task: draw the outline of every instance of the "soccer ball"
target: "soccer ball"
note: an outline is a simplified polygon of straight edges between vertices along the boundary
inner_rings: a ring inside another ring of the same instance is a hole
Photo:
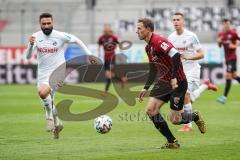
[[[104,134],[109,132],[111,130],[112,126],[112,120],[109,116],[105,115],[104,115],[97,117],[94,121],[94,127],[98,133]]]

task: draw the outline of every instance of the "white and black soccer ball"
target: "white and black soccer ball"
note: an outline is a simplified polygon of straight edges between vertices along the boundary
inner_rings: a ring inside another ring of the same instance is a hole
[[[111,130],[112,126],[112,120],[109,116],[105,115],[104,115],[97,117],[94,121],[94,127],[97,132],[103,134],[107,133]]]

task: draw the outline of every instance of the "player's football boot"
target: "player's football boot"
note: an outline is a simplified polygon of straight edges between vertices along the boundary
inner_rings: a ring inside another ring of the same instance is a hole
[[[192,131],[192,127],[190,125],[186,124],[184,124],[183,127],[178,130],[178,131],[183,132],[188,132]]]
[[[205,80],[202,82],[208,86],[208,90],[217,91],[217,86],[211,83],[209,79]]]
[[[52,119],[46,119],[47,121],[47,125],[46,130],[47,132],[51,132],[54,128],[54,123]]]
[[[222,96],[218,98],[217,97],[217,102],[222,103],[220,104],[225,104],[226,100],[226,97]]]
[[[64,125],[60,124],[56,126],[52,132],[53,136],[53,139],[59,139],[59,133],[63,130],[63,126]]]
[[[167,144],[166,142],[163,146],[162,145],[160,149],[178,149],[180,147],[180,143],[179,145],[178,140],[174,140],[174,142],[172,143],[167,142]]]
[[[205,121],[204,121],[202,116],[200,112],[199,111],[195,111],[197,112],[194,112],[198,117],[199,118],[198,121],[195,122],[199,129],[202,134],[204,134],[206,131],[206,125]]]

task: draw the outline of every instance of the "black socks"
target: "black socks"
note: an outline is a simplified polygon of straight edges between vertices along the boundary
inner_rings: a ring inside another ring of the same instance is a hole
[[[167,139],[169,143],[173,143],[176,138],[174,137],[169,128],[166,121],[164,119],[159,112],[158,114],[157,114],[153,116],[149,116],[152,121],[157,129],[158,129],[163,136],[167,138],[165,139]]]
[[[108,91],[111,83],[111,79],[107,78],[106,81],[105,91]]]
[[[224,90],[224,95],[226,98],[229,92],[231,87],[231,82],[233,81],[229,80],[226,80],[225,91]]]
[[[197,114],[195,113],[197,112],[189,113],[188,113],[184,111],[184,113],[182,113],[182,119],[180,123],[181,124],[187,124],[193,121],[195,122],[199,120],[199,118]]]

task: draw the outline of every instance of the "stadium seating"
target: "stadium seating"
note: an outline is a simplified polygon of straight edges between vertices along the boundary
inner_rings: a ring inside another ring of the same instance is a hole
[[[188,28],[195,31],[199,36],[200,40],[206,42],[213,42],[215,39],[216,33],[219,29],[219,25],[221,18],[226,16],[231,18],[235,25],[240,25],[239,17],[240,15],[240,2],[236,1],[235,7],[229,9],[226,5],[226,0],[185,0],[184,2],[180,0],[98,0],[94,10],[88,10],[85,3],[85,0],[70,0],[66,1],[62,0],[53,0],[49,1],[45,0],[37,0],[33,1],[23,0],[10,0],[12,1],[0,0],[0,19],[7,21],[7,25],[1,33],[1,45],[22,45],[26,44],[27,39],[31,34],[39,29],[38,20],[39,14],[43,12],[51,12],[54,16],[55,29],[61,30],[75,34],[87,43],[95,43],[97,38],[102,33],[103,24],[108,23],[112,25],[116,33],[123,39],[130,39],[134,42],[139,42],[135,34],[135,26],[137,18],[147,16],[155,19],[157,32],[163,33],[163,35],[167,35],[172,29],[171,19],[171,14],[176,11],[183,11],[186,16],[186,23]]]

